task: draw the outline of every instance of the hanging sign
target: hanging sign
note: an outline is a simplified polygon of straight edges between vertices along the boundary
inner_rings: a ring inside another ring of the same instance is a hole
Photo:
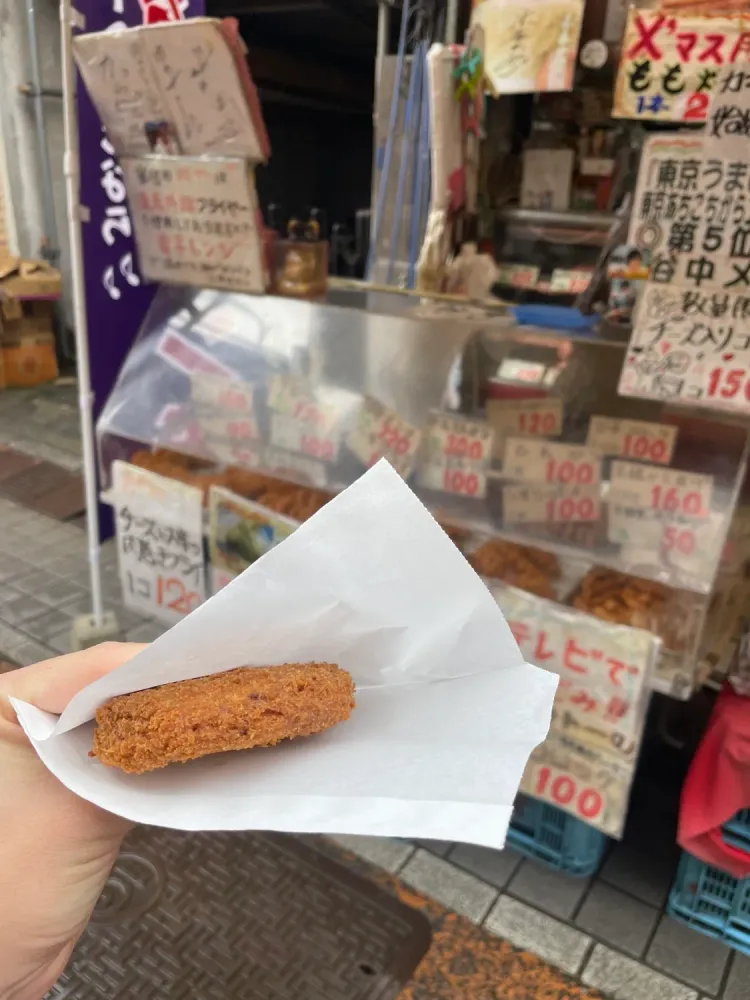
[[[621,395],[680,402],[744,413],[750,412],[750,294],[737,294],[648,283],[643,293],[620,378],[619,391]]]
[[[135,611],[171,624],[186,616],[205,600],[205,566],[202,529],[203,511],[203,495],[201,490],[115,460],[113,464],[112,495],[116,511],[115,520],[119,572],[125,606]]]
[[[379,401],[371,397],[365,397],[359,409],[356,425],[347,438],[347,443],[350,449],[368,468],[373,465],[381,458],[386,458],[405,480],[411,474],[422,437],[422,432]]]
[[[209,492],[209,543],[212,593],[218,592],[269,550],[285,539],[299,526],[299,522],[243,498],[222,487],[211,486]]]
[[[724,65],[745,61],[750,54],[750,33],[741,17],[677,15],[657,10],[646,10],[631,6],[628,13],[614,98],[613,117],[647,120],[698,123],[706,120],[711,94]]]
[[[503,476],[508,478],[562,485],[588,486],[598,484],[601,480],[601,453],[583,445],[556,443],[524,438],[510,438],[506,441],[503,465]]]
[[[253,178],[244,160],[163,156],[123,157],[122,167],[132,206],[133,220],[143,275],[149,280],[259,293],[265,289],[261,234],[258,225],[258,209]]]
[[[487,472],[491,459],[494,432],[488,424],[482,421],[470,420],[456,415],[439,413],[431,415],[426,428],[423,449],[424,457],[419,469],[419,482],[424,488],[476,498],[485,498],[487,490]]]
[[[549,736],[532,754],[521,785],[523,792],[558,806],[613,837],[621,837],[627,813],[627,803],[637,761],[650,691],[649,680],[659,649],[659,640],[643,630],[609,624],[503,585],[495,585],[492,589],[526,660],[560,675]]]
[[[664,465],[670,464],[674,450],[678,431],[676,427],[663,424],[638,420],[629,420],[595,415],[590,418],[586,444],[604,454],[621,456]]]

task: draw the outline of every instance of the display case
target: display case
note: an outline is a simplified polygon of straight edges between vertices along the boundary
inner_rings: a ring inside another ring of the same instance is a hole
[[[393,464],[442,523],[488,583],[509,585],[611,624],[645,629],[661,639],[661,656],[651,684],[663,692],[686,698],[693,688],[701,631],[747,462],[748,430],[736,420],[616,395],[625,347],[621,342],[518,326],[506,311],[363,289],[331,288],[325,303],[178,288],[160,290],[97,426],[104,489],[110,487],[112,461],[122,459],[198,487],[220,486],[299,522],[383,456]]]

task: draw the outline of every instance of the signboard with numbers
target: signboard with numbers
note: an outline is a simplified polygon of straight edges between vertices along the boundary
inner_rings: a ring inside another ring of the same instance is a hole
[[[589,522],[598,521],[601,511],[600,486],[570,486],[526,484],[503,486],[502,492],[503,502],[503,524]]]
[[[178,621],[202,603],[206,598],[203,538],[203,491],[117,461],[113,465],[112,495],[114,500],[119,571],[125,606],[140,613],[171,623]]]
[[[710,98],[721,69],[724,65],[746,60],[750,54],[750,31],[745,30],[742,17],[701,16],[646,10],[631,6],[623,39],[614,100],[613,117],[660,121],[703,122],[707,116]]]
[[[601,453],[582,445],[555,443],[526,438],[513,437],[506,440],[503,464],[503,476],[508,478],[569,486],[590,486],[601,482]]]
[[[371,397],[365,397],[360,407],[355,427],[348,436],[347,443],[350,449],[368,468],[373,465],[381,458],[386,458],[401,476],[407,479],[413,468],[423,433],[379,401]]]
[[[196,373],[191,376],[191,398],[205,449],[220,462],[232,465],[256,465],[259,460],[260,435],[255,415],[253,386],[249,383],[210,374]]]
[[[534,286],[538,280],[541,272],[539,267],[532,265],[508,263],[498,265],[498,275],[497,282],[509,285],[516,288],[530,288]]]
[[[743,413],[750,413],[750,295],[650,284],[645,287],[620,378],[619,392],[623,395],[685,403]]]
[[[494,431],[487,423],[450,414],[432,414],[424,431],[423,458],[419,470],[419,482],[425,488],[476,498],[484,498],[487,491],[487,471],[491,460]]]
[[[133,220],[143,275],[151,280],[257,293],[265,290],[265,278],[257,200],[253,176],[244,160],[169,156],[122,157],[122,169],[131,201]]]
[[[263,555],[286,538],[299,526],[298,522],[239,496],[224,488],[212,486],[209,491],[209,545],[213,593],[225,586]]]
[[[533,752],[521,786],[524,792],[562,808],[615,838],[622,835],[631,785],[637,761],[649,695],[649,680],[659,648],[659,640],[648,632],[599,621],[593,617],[571,611],[517,589],[502,585],[491,588],[526,660],[558,674],[560,678],[549,735],[543,744]]]
[[[647,465],[617,460],[613,462],[611,469],[609,499],[631,507],[677,515],[686,518],[700,519],[706,517],[711,509],[714,481],[712,476],[671,469],[657,468]]]
[[[586,444],[606,455],[616,455],[666,465],[671,462],[678,431],[676,427],[647,421],[621,419],[595,415],[590,418]]]
[[[305,455],[324,462],[332,463],[338,460],[341,434],[337,426],[340,414],[336,408],[323,402],[317,397],[314,387],[306,380],[295,376],[277,375],[270,381],[268,403],[272,411],[270,426],[271,443],[275,447]]]
[[[487,418],[495,433],[494,458],[503,459],[506,438],[510,436],[557,437],[562,432],[563,404],[562,398],[550,396],[542,398],[523,400],[500,400],[490,399],[487,403]]]

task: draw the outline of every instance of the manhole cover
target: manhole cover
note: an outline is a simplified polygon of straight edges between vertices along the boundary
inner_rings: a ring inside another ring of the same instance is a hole
[[[393,1000],[410,977],[430,945],[429,921],[373,883],[363,879],[294,838],[268,834],[192,834],[141,827],[129,837],[88,928],[61,980],[48,996],[48,1000],[144,1000],[308,1000]]]

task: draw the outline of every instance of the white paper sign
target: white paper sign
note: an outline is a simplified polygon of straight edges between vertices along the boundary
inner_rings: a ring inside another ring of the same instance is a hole
[[[395,469],[406,479],[411,474],[422,437],[422,431],[411,425],[397,413],[372,397],[365,397],[358,413],[356,425],[347,437],[347,443],[352,452],[369,468],[382,458],[386,458]]]
[[[678,432],[677,427],[647,421],[612,418],[597,415],[590,418],[586,444],[606,455],[616,455],[661,464],[670,465]]]
[[[750,413],[750,295],[736,295],[649,283],[645,288],[637,313],[619,384],[619,394],[690,404],[743,413]]]
[[[249,383],[203,373],[194,373],[191,377],[191,396],[204,447],[217,461],[231,465],[256,466],[260,460],[260,435],[255,414],[253,385]]]
[[[506,438],[510,436],[525,436],[551,438],[562,434],[563,402],[560,397],[548,397],[524,400],[487,400],[487,418],[495,432],[494,458],[503,458]]]
[[[706,518],[711,508],[714,481],[712,476],[672,469],[655,468],[647,465],[616,460],[611,467],[609,500],[626,506],[696,519]]]
[[[598,484],[601,480],[601,453],[585,446],[519,438],[509,438],[506,442],[503,464],[503,475],[507,478],[571,486],[588,486]]]
[[[309,456],[324,462],[337,462],[341,440],[341,433],[337,426],[340,420],[340,413],[337,407],[320,399],[312,383],[304,379],[286,375],[276,375],[270,381],[268,403],[272,411],[270,425],[271,444],[276,447]]]
[[[503,502],[503,520],[504,524],[593,522],[598,521],[601,511],[600,486],[577,486],[543,485],[531,483],[523,484],[504,485],[502,490]]]
[[[122,158],[121,164],[129,197],[142,274],[149,280],[258,293],[266,290],[258,209],[253,179],[244,160],[233,159],[145,156]]]
[[[705,156],[726,159],[747,163],[750,134],[750,73],[741,63],[723,68],[716,83],[713,91],[705,128]]]
[[[432,414],[427,424],[423,449],[424,458],[419,470],[419,481],[422,486],[429,489],[480,499],[487,495],[487,471],[491,460],[494,432],[486,422],[468,419],[452,414]]]
[[[212,598],[124,666],[79,692],[59,718],[14,700],[19,719],[42,760],[57,777],[80,796],[131,820],[185,830],[253,829],[448,839],[502,848],[522,773],[532,749],[546,737],[558,677],[526,664],[492,595],[429,513],[387,463],[380,463]],[[312,661],[337,663],[351,673],[357,686],[357,706],[349,721],[317,736],[264,749],[209,758],[139,776],[124,774],[89,758],[95,709],[112,696],[173,681],[217,673],[241,665],[266,665]]]
[[[203,491],[116,460],[113,464],[113,489],[118,556],[118,568],[126,607],[171,624],[183,618],[198,607],[206,598],[202,519]]]

